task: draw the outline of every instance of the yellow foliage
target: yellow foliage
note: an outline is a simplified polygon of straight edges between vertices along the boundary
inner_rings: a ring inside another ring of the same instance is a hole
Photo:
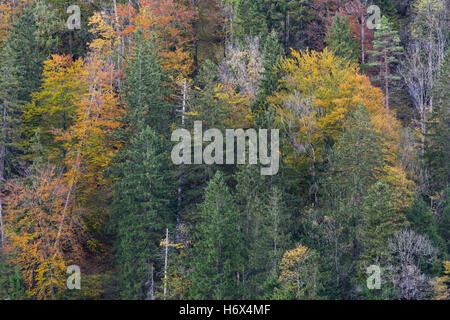
[[[360,104],[364,104],[371,116],[371,121],[377,130],[386,137],[385,149],[390,155],[389,162],[397,163],[399,134],[400,125],[391,112],[383,107],[383,96],[380,90],[372,86],[368,78],[360,74],[357,66],[335,56],[325,48],[323,52],[310,51],[300,52],[292,50],[292,57],[283,58],[279,63],[278,68],[285,75],[279,84],[279,91],[269,98],[277,111],[280,122],[295,134],[294,142],[300,145],[307,144],[314,146],[315,152],[315,160],[320,161],[323,155],[324,141],[330,138],[336,142],[342,132],[346,117],[351,113],[355,112]]]
[[[444,268],[444,275],[434,280],[433,283],[434,299],[439,300],[445,300],[449,299],[450,295],[450,290],[449,286],[450,280],[450,261],[445,261],[443,262]]]
[[[384,169],[383,175],[380,179],[391,187],[393,191],[397,201],[396,207],[401,210],[405,210],[409,208],[414,199],[414,182],[408,179],[405,172],[401,167],[391,166],[387,165]]]

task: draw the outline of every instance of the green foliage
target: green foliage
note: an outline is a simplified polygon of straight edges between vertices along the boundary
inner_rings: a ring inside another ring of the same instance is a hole
[[[124,99],[127,105],[127,113],[123,121],[126,128],[125,133],[121,137],[128,145],[117,157],[117,167],[113,170],[118,179],[114,186],[114,200],[111,208],[113,224],[117,235],[115,246],[115,258],[119,267],[118,276],[122,297],[132,299],[146,299],[155,293],[151,278],[156,283],[161,266],[159,244],[164,235],[164,229],[173,224],[175,217],[174,209],[175,189],[174,173],[170,165],[168,135],[173,107],[167,100],[169,91],[166,75],[159,63],[158,52],[154,37],[148,42],[140,30],[136,32],[136,45],[131,55],[126,74],[127,84],[124,90]]]
[[[385,183],[378,181],[370,188],[369,193],[362,206],[360,216],[361,230],[359,236],[361,247],[361,255],[360,264],[364,267],[363,270],[370,265],[384,265],[389,255],[387,239],[391,238],[395,233],[408,224],[403,214],[399,212],[395,205],[396,200],[393,190]]]
[[[171,92],[169,85],[169,79],[167,73],[163,70],[159,56],[159,49],[156,43],[156,39],[154,35],[147,40],[142,30],[138,30],[134,39],[135,45],[129,59],[125,77],[127,81],[123,91],[125,102],[127,106],[127,113],[124,121],[129,124],[129,129],[131,135],[144,128],[148,125],[156,132],[168,136],[175,106],[168,102]]]
[[[165,228],[169,226],[174,217],[172,201],[175,197],[170,171],[168,167],[169,159],[164,141],[148,126],[132,139],[129,146],[124,152],[121,164],[117,168],[120,176],[114,186],[114,201],[111,209],[112,218],[117,236],[115,247],[115,256],[119,270],[118,274],[122,297],[130,299],[147,299],[152,273],[156,282],[156,274],[160,269],[159,254],[159,244],[164,235]]]
[[[189,295],[190,299],[237,299],[242,297],[243,245],[243,232],[239,215],[232,197],[221,173],[218,171],[205,190],[205,199],[201,206],[201,218],[193,235],[193,242],[191,266],[193,270],[190,276],[192,284]]]
[[[450,196],[450,186],[447,186],[442,197],[438,212],[439,216],[438,231],[440,236],[444,241],[446,245],[446,251],[445,251],[447,259],[448,260],[450,253]]]
[[[266,12],[264,12],[265,6],[265,0],[239,0],[237,4],[236,13],[236,20],[234,28],[234,36],[240,39],[243,39],[248,36],[257,36],[268,32],[268,28],[266,20]]]
[[[283,195],[280,189],[271,181],[266,177],[261,176],[258,166],[244,166],[239,169],[235,176],[237,183],[236,188],[236,192],[234,197],[241,216],[245,240],[244,251],[245,258],[244,262],[245,266],[244,273],[245,280],[244,285],[244,293],[246,298],[251,299],[260,299],[264,297],[266,282],[277,274],[277,270],[283,253],[289,243],[288,228],[290,219],[285,211]]]
[[[347,60],[353,62],[357,62],[360,55],[358,46],[359,46],[358,42],[354,39],[351,33],[350,23],[345,16],[341,17],[337,12],[331,26],[328,30],[327,35],[325,41],[329,48],[334,54]]]
[[[389,80],[398,80],[402,79],[391,71],[391,66],[399,61],[397,57],[403,52],[403,47],[400,46],[400,38],[392,23],[390,21],[386,16],[382,16],[381,19],[379,28],[375,31],[373,43],[373,50],[368,51],[372,58],[372,61],[366,65],[372,67],[377,67],[378,79],[380,86],[384,87],[385,95],[385,107],[389,109]]]
[[[432,193],[440,192],[449,184],[450,180],[450,92],[449,88],[450,66],[450,52],[448,50],[438,79],[433,90],[434,97],[432,113],[429,120],[425,152],[425,161],[430,174],[429,180],[431,185],[431,189]]]
[[[419,194],[416,194],[414,201],[408,210],[406,216],[410,224],[410,228],[419,234],[428,236],[434,246],[445,250],[445,246],[442,241],[442,240],[438,234],[438,230],[437,226],[436,219],[433,212],[429,206],[425,202]]]
[[[44,57],[41,50],[41,41],[36,22],[34,12],[34,7],[27,7],[19,19],[14,24],[10,34],[4,43],[0,53],[0,104],[2,114],[0,144],[0,179],[16,174],[19,170],[21,166],[18,162],[20,156],[22,152],[21,119],[24,104],[30,101],[30,95],[39,88]]]
[[[0,260],[0,300],[19,300],[26,299],[25,286],[25,282],[17,266],[15,269],[12,265]],[[0,257],[2,260],[4,259]]]

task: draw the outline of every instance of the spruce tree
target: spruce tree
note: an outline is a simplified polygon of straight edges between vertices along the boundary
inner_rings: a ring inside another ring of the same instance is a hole
[[[426,235],[431,241],[435,247],[445,248],[442,240],[438,234],[437,225],[433,212],[430,207],[429,208],[422,198],[420,194],[416,194],[413,202],[406,212],[406,216],[410,224],[410,228],[420,235]]]
[[[370,122],[370,116],[365,105],[360,105],[355,113],[350,115],[345,125],[346,129],[330,151],[328,158],[329,167],[321,181],[323,200],[322,206],[319,213],[323,222],[318,228],[318,243],[302,242],[313,247],[318,245],[317,249],[324,260],[324,272],[330,284],[325,287],[329,296],[334,297],[346,298],[350,285],[349,280],[355,271],[352,267],[357,259],[358,241],[358,236],[361,226],[361,208],[372,184],[376,182],[378,174],[384,165],[384,156],[381,136]],[[314,239],[315,233],[313,228],[311,238]],[[378,152],[373,152],[374,148]]]
[[[325,41],[329,48],[334,54],[347,60],[353,62],[357,62],[360,55],[358,47],[358,42],[352,37],[351,30],[349,22],[345,16],[340,17],[337,12],[333,20],[332,24],[327,33]]]
[[[153,296],[157,274],[161,267],[159,244],[164,235],[164,230],[174,222],[173,198],[175,200],[174,187],[170,183],[172,176],[168,167],[169,159],[164,141],[148,126],[132,139],[131,144],[124,153],[121,164],[117,168],[121,175],[114,187],[114,200],[112,206],[112,218],[114,222],[116,234],[115,252],[118,269],[118,276],[123,297],[129,299],[145,299]]]
[[[250,37],[263,35],[267,33],[268,29],[266,19],[265,4],[265,0],[241,0],[237,2],[236,13],[236,21],[234,27],[234,37],[242,40],[246,37]]]
[[[192,283],[189,295],[191,299],[238,299],[242,297],[243,248],[243,232],[239,215],[232,197],[226,184],[222,173],[218,171],[205,190],[205,199],[201,206],[201,216],[193,238],[193,247],[191,253],[191,266],[193,271],[190,276]]]
[[[0,97],[1,115],[0,160],[0,181],[12,174],[17,173],[19,168],[18,157],[21,153],[20,147],[21,133],[21,116],[23,111],[22,106],[31,100],[30,95],[39,89],[41,77],[42,65],[44,58],[40,48],[41,41],[39,35],[38,28],[35,20],[34,7],[26,7],[21,16],[14,24],[12,30],[7,39],[3,44],[0,54]]]
[[[174,106],[167,102],[169,96],[168,79],[159,62],[158,53],[154,38],[147,41],[141,31],[137,31],[134,47],[126,73],[124,99],[128,108],[123,120],[126,129],[117,137],[124,141],[125,148],[116,159],[117,164],[113,171],[117,179],[115,184],[112,208],[112,223],[116,232],[115,255],[118,268],[118,275],[123,297],[133,299],[153,299],[155,292],[155,284],[158,280],[161,264],[159,257],[159,242],[164,236],[165,228],[170,227],[175,221],[175,172],[171,166],[170,156],[169,133]]]
[[[239,167],[234,177],[237,183],[235,188],[234,199],[241,217],[244,240],[244,282],[244,296],[248,299],[262,299],[265,295],[265,285],[276,277],[277,268],[283,253],[290,241],[289,232],[290,218],[287,214],[282,190],[277,185],[277,181],[271,177],[261,176],[259,166],[251,165],[246,165]]]
[[[391,187],[382,181],[377,181],[369,190],[369,194],[364,201],[361,210],[361,227],[359,237],[361,249],[360,263],[366,267],[373,264],[381,266],[386,263],[389,255],[388,248],[388,239],[394,236],[394,234],[408,225],[406,218],[396,207],[396,202],[394,193]]]
[[[252,112],[255,118],[255,123],[258,127],[269,128],[272,126],[275,118],[274,111],[267,99],[278,87],[278,82],[281,77],[276,67],[280,57],[283,55],[283,49],[278,41],[278,37],[275,31],[273,30],[264,38],[263,42],[264,64],[263,63],[264,71],[263,77],[260,82],[258,94],[255,101],[252,106]]]
[[[163,70],[159,56],[159,49],[156,44],[156,39],[154,34],[148,40],[140,29],[136,31],[134,42],[135,45],[128,62],[129,63],[126,73],[126,83],[124,87],[124,94],[127,107],[127,113],[125,120],[130,126],[131,134],[148,125],[155,131],[168,137],[171,124],[174,118],[175,106],[168,102],[170,97],[171,91],[169,85],[170,81],[167,73]]]

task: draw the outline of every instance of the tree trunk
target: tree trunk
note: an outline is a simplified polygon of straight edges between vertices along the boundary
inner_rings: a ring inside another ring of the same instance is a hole
[[[3,209],[2,205],[3,205],[2,193],[4,178],[5,167],[6,147],[6,120],[7,110],[6,104],[3,104],[3,115],[1,131],[1,135],[0,156],[0,232],[1,248],[3,248],[4,242],[3,216]]]
[[[179,242],[181,241],[181,230],[182,208],[182,199],[183,193],[182,186],[184,171],[184,161],[181,161],[179,166],[178,187],[178,205],[177,220],[176,237],[176,241]],[[184,128],[185,124],[186,103],[187,97],[187,80],[185,80],[183,87],[183,95],[181,115],[181,127]],[[184,146],[182,143],[180,150],[180,156],[183,157],[184,153]]]
[[[154,270],[153,270],[154,268],[153,263],[150,263],[150,269],[151,269],[150,273],[149,286],[147,296],[147,300],[154,300],[154,280],[153,276]]]
[[[168,259],[168,247],[169,241],[168,228],[166,228],[166,232],[165,249],[165,254],[164,273],[164,300],[166,300],[167,290],[167,277]]]

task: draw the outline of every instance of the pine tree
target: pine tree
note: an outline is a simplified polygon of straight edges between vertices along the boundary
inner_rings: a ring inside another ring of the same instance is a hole
[[[352,36],[351,31],[350,24],[346,17],[344,16],[341,17],[337,12],[331,26],[328,30],[325,41],[331,51],[336,55],[340,57],[344,58],[348,61],[357,62],[360,54],[358,47],[358,43]]]
[[[224,180],[223,174],[218,171],[205,190],[205,199],[201,206],[201,216],[194,236],[191,257],[192,274],[190,275],[192,282],[189,295],[191,299],[237,299],[242,297],[243,246],[243,235],[240,218],[229,190]]]
[[[385,107],[389,110],[389,87],[390,85],[389,80],[400,80],[399,76],[394,75],[391,69],[392,64],[398,62],[397,56],[404,50],[400,45],[400,39],[397,32],[394,28],[393,25],[386,16],[382,16],[379,29],[375,33],[375,38],[373,42],[373,50],[369,52],[375,61],[367,64],[369,66],[379,66],[378,77],[379,84],[384,88],[385,96]]]

